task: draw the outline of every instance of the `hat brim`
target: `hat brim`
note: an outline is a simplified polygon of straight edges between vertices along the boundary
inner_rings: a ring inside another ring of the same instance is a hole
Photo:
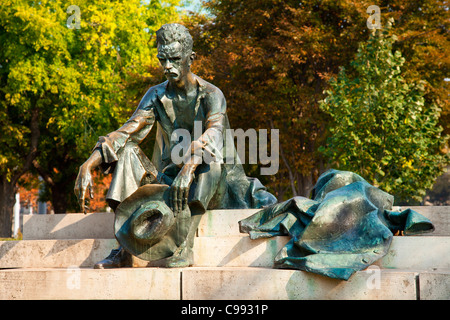
[[[115,237],[123,248],[138,258],[148,261],[153,261],[165,258],[170,257],[186,238],[189,230],[190,212],[188,208],[176,217],[174,215],[171,209],[167,206],[168,192],[170,188],[169,185],[149,184],[140,187],[117,207],[115,215]]]

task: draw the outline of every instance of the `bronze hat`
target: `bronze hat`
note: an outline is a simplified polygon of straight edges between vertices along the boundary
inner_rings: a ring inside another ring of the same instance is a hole
[[[171,209],[167,206],[166,202],[168,197],[169,185],[147,184],[137,189],[132,195],[127,198],[117,207],[115,217],[115,237],[123,248],[138,258],[149,261],[159,260],[165,258],[170,257],[186,238],[189,228],[190,213],[188,208],[176,217]]]

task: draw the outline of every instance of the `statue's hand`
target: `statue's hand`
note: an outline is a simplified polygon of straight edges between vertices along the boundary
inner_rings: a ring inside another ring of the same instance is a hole
[[[88,188],[91,200],[94,196],[93,191],[93,184],[92,177],[91,173],[92,169],[98,166],[102,163],[102,157],[101,153],[99,149],[95,149],[87,161],[80,167],[79,172],[77,178],[75,182],[74,192],[78,199],[80,207],[85,214],[89,208],[85,202],[85,195]]]
[[[90,209],[86,204],[85,197],[86,191],[89,190],[89,194],[91,199],[94,197],[93,192],[93,183],[90,164],[87,161],[80,167],[78,175],[75,182],[74,192],[78,199],[81,210],[85,213]]]
[[[174,180],[171,187],[170,194],[169,202],[175,215],[176,215],[186,208],[188,201],[189,189],[192,182],[194,178],[194,173],[195,169],[190,166],[185,165],[180,171]]]

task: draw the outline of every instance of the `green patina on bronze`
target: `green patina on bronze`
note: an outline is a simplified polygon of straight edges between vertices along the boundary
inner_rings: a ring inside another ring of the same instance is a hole
[[[352,172],[333,170],[329,170],[319,178],[313,190],[311,199],[303,197],[295,197],[284,202],[272,205],[239,222],[241,232],[248,233],[251,239],[265,238],[281,235],[291,235],[291,240],[278,253],[275,258],[275,268],[288,268],[304,270],[334,278],[346,280],[355,272],[366,268],[388,252],[394,233],[402,230],[406,236],[434,230],[431,221],[414,211],[409,209],[399,212],[392,211],[393,196],[371,185],[360,176]]]

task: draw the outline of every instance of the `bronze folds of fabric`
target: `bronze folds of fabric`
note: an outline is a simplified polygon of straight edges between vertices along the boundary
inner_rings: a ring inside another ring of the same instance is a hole
[[[308,271],[333,278],[348,280],[353,273],[366,268],[388,252],[394,233],[400,230],[406,235],[432,231],[435,226],[426,218],[410,209],[399,212],[392,211],[393,196],[371,185],[358,175],[347,171],[329,170],[319,177],[312,193],[313,198],[295,197],[284,202],[270,206],[239,222],[241,232],[246,233],[253,239],[289,234],[292,238],[276,256],[274,263],[276,268],[288,268]]]

